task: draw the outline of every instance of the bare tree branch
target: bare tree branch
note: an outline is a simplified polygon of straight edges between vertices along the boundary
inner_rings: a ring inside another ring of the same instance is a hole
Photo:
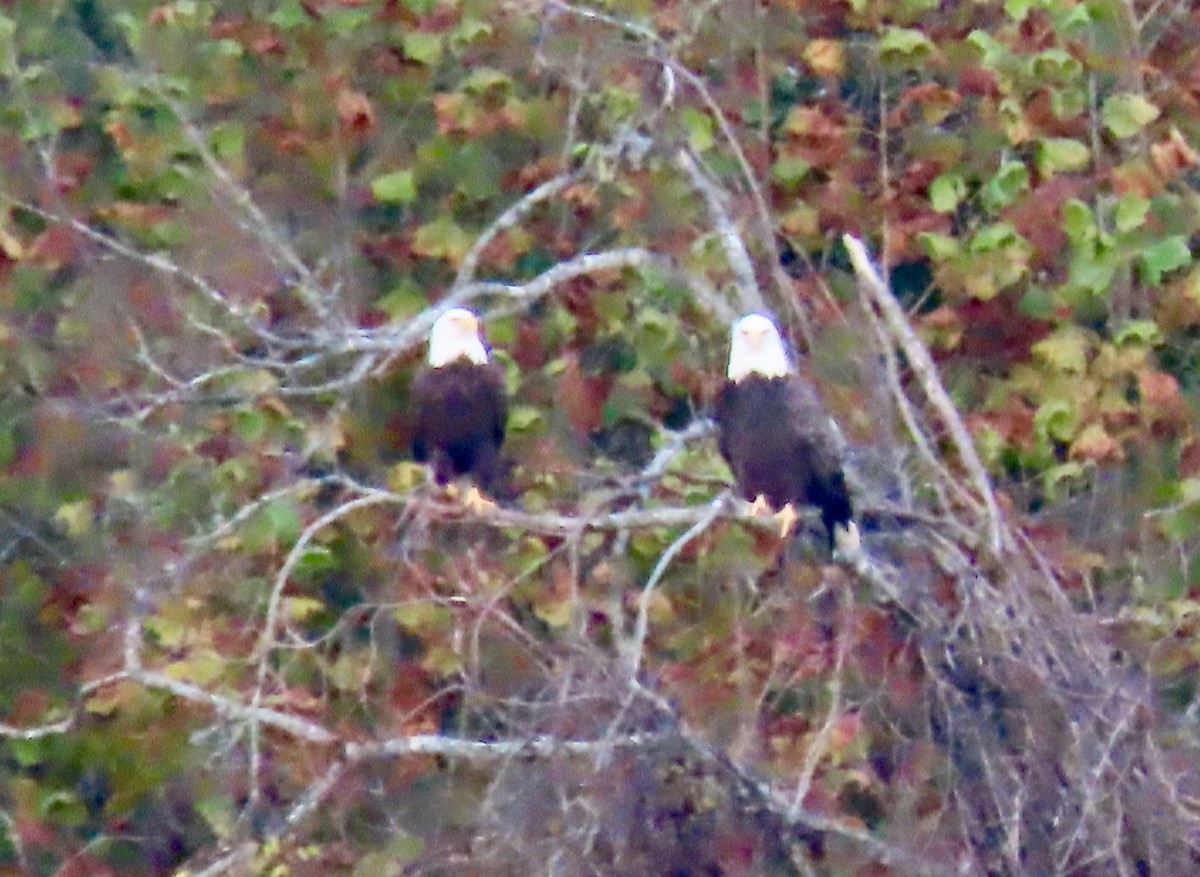
[[[985,520],[992,552],[999,553],[1003,543],[1003,522],[988,475],[976,451],[971,437],[937,375],[936,367],[923,343],[919,340],[886,286],[873,267],[862,242],[847,233],[843,238],[861,288],[881,312],[885,323],[903,351],[925,394],[950,434],[956,451],[981,503],[986,511]]]

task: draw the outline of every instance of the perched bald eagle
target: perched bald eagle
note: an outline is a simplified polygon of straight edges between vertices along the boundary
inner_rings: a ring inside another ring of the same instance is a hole
[[[441,315],[431,327],[426,368],[414,380],[411,397],[417,414],[412,456],[419,462],[430,461],[437,483],[444,484],[461,475],[470,475],[475,482],[465,501],[475,507],[486,504],[479,492],[493,489],[501,470],[499,454],[505,431],[507,405],[502,368],[491,361],[480,334],[479,320],[474,313],[464,308],[454,308]]]
[[[785,535],[796,521],[795,505],[807,504],[818,507],[832,547],[842,544],[857,544],[858,534],[845,481],[835,429],[822,410],[811,388],[795,371],[776,325],[766,315],[751,313],[734,322],[726,380],[717,401],[718,448],[731,467],[739,494],[752,502],[756,512],[768,506],[778,511]]]

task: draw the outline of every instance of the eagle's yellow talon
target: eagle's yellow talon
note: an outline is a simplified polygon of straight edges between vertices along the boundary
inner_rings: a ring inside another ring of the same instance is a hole
[[[773,517],[780,522],[780,537],[785,538],[791,533],[800,517],[791,503],[786,503]]]
[[[759,494],[749,506],[747,511],[750,516],[759,516],[769,512],[770,507],[764,495]]]
[[[483,496],[476,486],[471,486],[463,498],[462,503],[465,507],[474,513],[479,514],[496,509],[496,504],[492,501]]]

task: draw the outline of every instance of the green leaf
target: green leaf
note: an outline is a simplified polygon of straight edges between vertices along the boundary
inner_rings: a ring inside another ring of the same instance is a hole
[[[273,500],[265,505],[259,512],[243,525],[242,532],[245,545],[250,551],[262,550],[277,544],[290,544],[298,537],[301,529],[299,513],[293,501],[286,497]]]
[[[87,808],[74,792],[59,791],[49,793],[42,797],[39,803],[39,810],[43,816],[61,825],[68,826],[81,826],[87,819]]]
[[[507,428],[512,431],[519,432],[527,430],[542,420],[541,412],[536,406],[517,405],[510,408],[507,421]]]
[[[470,245],[470,239],[466,232],[444,214],[433,221],[422,225],[415,234],[413,244],[413,251],[419,255],[431,258],[441,258],[455,264],[465,255]]]
[[[1017,195],[1029,187],[1029,171],[1022,161],[1006,161],[985,185],[982,194],[985,205],[989,210],[996,211],[1012,203]]]
[[[1049,439],[1065,442],[1073,436],[1076,424],[1076,414],[1071,403],[1065,400],[1055,399],[1046,402],[1039,406],[1034,415],[1034,428],[1037,435],[1044,440]]]
[[[1038,320],[1048,320],[1052,318],[1055,312],[1056,306],[1055,298],[1045,288],[1038,286],[1030,286],[1023,293],[1018,303],[1018,311],[1023,315]]]
[[[1113,340],[1118,346],[1132,343],[1156,346],[1163,343],[1163,335],[1158,325],[1153,320],[1130,320],[1114,333]]]
[[[417,634],[426,633],[446,628],[449,624],[451,619],[450,611],[445,607],[426,600],[422,600],[398,606],[394,611],[394,617],[398,623]]]
[[[1051,3],[1049,10],[1056,31],[1063,37],[1075,37],[1091,26],[1094,20],[1091,11],[1085,3],[1068,5],[1060,3]]]
[[[452,154],[447,156],[442,171],[453,183],[456,189],[471,198],[479,200],[495,196],[499,191],[499,181],[505,170],[495,152],[477,139],[463,144]]]
[[[179,647],[186,639],[188,632],[187,625],[178,618],[173,616],[156,615],[145,618],[144,628],[153,636],[156,643],[167,649],[174,649]]]
[[[1104,101],[1101,113],[1104,124],[1113,135],[1122,139],[1134,136],[1142,130],[1145,126],[1159,117],[1161,111],[1141,94],[1119,94],[1110,97]]]
[[[1004,7],[1007,15],[1016,21],[1023,21],[1031,10],[1040,5],[1039,0],[1005,0]]]
[[[382,310],[393,320],[400,320],[412,317],[424,310],[429,305],[429,299],[423,290],[409,276],[403,276],[399,281],[396,287],[375,301],[374,306]]]
[[[943,213],[948,213],[954,211],[966,196],[966,184],[962,175],[958,173],[948,172],[942,174],[932,181],[929,188],[929,197],[934,210]]]
[[[329,548],[319,545],[310,545],[305,548],[295,566],[297,573],[318,573],[327,571],[337,566],[334,554]]]
[[[280,498],[269,503],[264,509],[264,513],[270,521],[276,537],[282,544],[292,544],[299,536],[302,528],[298,509],[294,501],[287,498]]]
[[[682,112],[682,122],[688,133],[689,142],[693,150],[697,152],[704,152],[712,146],[714,141],[714,122],[708,114],[692,107],[685,107]]]
[[[197,684],[206,685],[220,678],[228,669],[228,663],[223,655],[211,649],[203,648],[194,648],[187,653],[187,657],[170,662],[163,667],[163,673],[173,679],[190,681]]]
[[[266,430],[266,415],[258,409],[240,409],[234,415],[233,428],[235,433],[246,442],[254,442],[262,438]]]
[[[323,22],[333,33],[339,36],[349,35],[370,22],[372,14],[368,9],[335,6],[327,9],[323,12]]]
[[[1052,500],[1056,499],[1063,493],[1069,490],[1071,482],[1081,478],[1084,474],[1083,466],[1075,461],[1070,461],[1049,468],[1042,475],[1043,488],[1048,498]]]
[[[373,197],[379,202],[388,203],[411,203],[416,197],[417,192],[413,170],[399,170],[384,174],[374,179],[370,184]]]
[[[975,47],[980,52],[982,64],[986,67],[995,69],[1000,66],[1001,61],[1011,57],[1012,53],[1009,47],[984,30],[974,30],[966,37],[966,42]]]
[[[1030,66],[1033,77],[1043,81],[1065,84],[1076,80],[1082,72],[1082,63],[1063,48],[1051,48],[1040,52],[1031,59]]]
[[[1126,233],[1142,227],[1145,223],[1151,204],[1150,200],[1129,192],[1118,201],[1113,214],[1115,228],[1119,232]]]
[[[209,132],[209,141],[214,154],[225,162],[236,162],[241,160],[243,156],[245,143],[245,130],[242,125],[234,122],[227,122],[216,126]]]
[[[1090,163],[1091,153],[1086,145],[1076,140],[1068,138],[1045,138],[1038,143],[1037,160],[1039,172],[1044,176],[1050,176],[1061,171],[1073,171],[1083,169]]]
[[[998,222],[980,229],[971,239],[968,246],[971,251],[977,253],[996,252],[1022,240],[1012,225],[1006,222]]]
[[[1059,329],[1032,346],[1033,353],[1051,365],[1063,371],[1079,374],[1086,372],[1089,344],[1088,339],[1083,330],[1073,326],[1068,326]]]
[[[962,251],[958,240],[948,235],[935,232],[922,232],[917,237],[927,256],[934,261],[947,261],[956,257]]]
[[[1112,250],[1104,247],[1088,247],[1073,256],[1070,262],[1068,276],[1072,285],[1098,295],[1104,295],[1110,286],[1121,261],[1120,257]]]
[[[479,38],[489,36],[494,32],[493,26],[487,22],[476,18],[466,17],[461,20],[452,33],[452,42],[454,46],[459,47],[465,46]]]
[[[325,609],[325,602],[314,598],[301,596],[292,596],[283,598],[282,607],[285,617],[293,621],[301,622],[320,612]]]
[[[6,739],[6,749],[18,766],[24,768],[30,768],[36,766],[44,760],[45,756],[43,740],[36,738],[27,740],[17,737]]]
[[[1184,235],[1174,235],[1147,248],[1140,255],[1143,276],[1147,282],[1153,285],[1159,284],[1164,273],[1186,266],[1191,262],[1191,254]]]
[[[299,0],[286,0],[266,17],[269,22],[283,29],[289,29],[305,25],[311,24],[313,21],[306,12]]]
[[[74,538],[81,536],[90,531],[92,527],[94,514],[91,501],[87,499],[66,503],[59,507],[54,516],[55,522],[61,525],[67,536]]]
[[[574,614],[574,602],[569,599],[552,599],[548,598],[534,603],[533,608],[534,615],[551,628],[565,628],[570,622]]]
[[[417,31],[407,32],[402,38],[401,43],[405,56],[420,64],[431,65],[437,62],[441,57],[444,45],[442,34]]]
[[[922,31],[908,28],[888,27],[878,42],[880,56],[885,60],[906,60],[916,61],[926,59],[934,54],[934,45]]]
[[[494,68],[483,66],[472,71],[462,83],[462,90],[474,94],[481,94],[494,89],[502,89],[512,84],[512,77]]]
[[[1098,234],[1095,221],[1090,207],[1079,199],[1070,199],[1064,203],[1062,210],[1063,228],[1071,242],[1077,246],[1094,240]]]
[[[782,156],[772,164],[772,174],[775,179],[786,186],[794,186],[802,181],[811,169],[811,165],[805,160],[798,156]]]

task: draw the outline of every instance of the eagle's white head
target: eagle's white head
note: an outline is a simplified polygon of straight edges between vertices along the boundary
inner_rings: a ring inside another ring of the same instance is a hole
[[[471,311],[465,308],[453,308],[437,318],[430,331],[427,363],[434,369],[463,358],[477,365],[482,365],[488,363],[488,353],[480,335],[480,325],[477,316]]]
[[[770,378],[777,378],[793,373],[793,368],[777,326],[769,317],[758,313],[751,313],[737,320],[732,326],[730,353],[727,372],[728,379],[736,383],[752,374]]]

